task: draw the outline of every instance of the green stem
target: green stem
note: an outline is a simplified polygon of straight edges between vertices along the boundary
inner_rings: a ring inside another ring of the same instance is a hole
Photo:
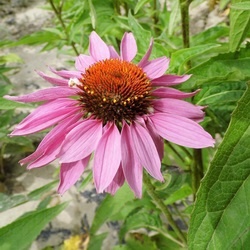
[[[180,2],[181,13],[182,27],[183,46],[185,48],[189,48],[190,46],[189,26],[189,6],[192,0],[179,0]]]
[[[182,162],[185,162],[185,160],[181,155],[172,145],[172,144],[167,141],[166,142],[166,143],[171,149],[179,158]]]
[[[201,180],[203,177],[203,172],[204,170],[202,158],[202,149],[194,149],[194,161],[191,167],[192,181],[193,195],[194,201],[196,197],[196,194],[200,185]]]
[[[70,42],[70,37],[68,33],[67,28],[62,18],[62,14],[61,16],[62,10],[62,5],[57,9],[55,5],[54,4],[53,0],[49,0],[49,2],[60,23],[62,27],[65,34],[67,40],[70,44],[77,56],[78,54],[79,56],[79,53],[76,48],[75,44],[72,40],[72,42]]]
[[[180,211],[179,210],[176,204],[177,203],[173,203],[173,206],[176,212],[176,213],[180,218],[187,228],[188,228],[188,225],[184,217]]]
[[[150,179],[150,177],[144,172],[143,178],[144,184],[149,195],[162,212],[163,214],[166,218],[169,224],[173,229],[179,239],[185,244],[187,243],[186,237],[177,225],[172,216],[167,206],[163,203],[162,199],[158,197],[158,196],[155,192],[155,188],[151,182]]]

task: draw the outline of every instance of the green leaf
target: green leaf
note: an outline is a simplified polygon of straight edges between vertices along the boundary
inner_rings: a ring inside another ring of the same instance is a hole
[[[136,39],[138,47],[139,52],[143,54],[145,54],[148,49],[150,42],[151,36],[151,32],[147,30],[144,29],[133,16],[131,13],[132,12],[129,12],[128,17],[128,22],[131,29]]]
[[[22,218],[18,219],[10,224],[0,229],[0,250],[10,250],[17,249],[22,250],[27,249],[30,245],[36,238],[49,221],[50,221],[61,212],[64,210],[67,204],[64,203],[51,208],[36,211]]]
[[[149,0],[138,0],[138,1],[134,9],[134,13],[137,14],[137,13],[143,6],[149,2],[151,1]]]
[[[202,182],[198,192],[194,210],[192,214],[190,228],[188,237],[189,249],[212,249],[249,249],[250,229],[250,201],[249,197],[250,189],[250,149],[249,145],[250,137],[250,89],[249,87],[239,102],[237,107],[233,113],[230,125],[205,177]]]
[[[21,103],[15,102],[5,99],[1,97],[0,98],[0,109],[5,110],[7,110],[19,108],[30,108],[31,106],[27,104],[23,104]]]
[[[91,170],[89,173],[84,179],[81,183],[78,188],[78,191],[83,190],[90,182],[93,178],[93,175]]]
[[[138,234],[135,236],[131,234],[131,235],[128,236],[126,240],[126,245],[117,245],[111,250],[156,250],[158,249],[155,242],[151,240],[153,239],[152,238],[146,235],[142,234]]]
[[[238,3],[235,3],[231,5],[230,18],[230,28],[229,45],[230,51],[234,52],[238,49],[241,43],[246,37],[247,33],[249,32],[250,26],[250,7],[249,2],[242,2]]]
[[[88,246],[88,250],[93,250],[102,249],[103,242],[107,236],[109,234],[107,233],[101,233],[103,234],[95,235],[90,237],[90,241]]]
[[[206,126],[210,126],[213,130],[219,133],[225,132],[231,118],[231,114],[235,108],[237,102],[242,96],[246,89],[246,83],[243,81],[224,81],[219,83],[215,82],[208,83],[203,85],[201,91],[193,100],[196,105],[207,106],[206,112],[210,116],[211,120],[209,120]]]
[[[185,183],[182,187],[170,195],[164,202],[165,205],[173,204],[175,202],[179,200],[181,200],[193,194],[192,189],[190,185],[186,184]]]
[[[92,0],[88,0],[90,10],[90,14],[89,12],[91,18],[92,28],[95,29],[96,25],[96,21],[97,17],[96,16],[96,12],[94,6],[92,2]]]
[[[189,48],[181,49],[173,53],[171,57],[170,66],[169,72],[176,72],[179,74],[183,74],[185,71],[184,67],[186,62],[188,62],[188,61],[205,53],[207,53],[215,48],[219,47],[221,45],[217,44],[207,44],[203,45],[200,45]]]
[[[2,212],[6,210],[24,203],[29,201],[31,200],[35,200],[39,199],[43,195],[52,189],[58,181],[56,180],[55,180],[31,192],[27,195],[8,195],[0,193],[0,212]]]
[[[224,26],[214,26],[204,31],[200,32],[192,37],[191,38],[191,47],[193,46],[205,44],[209,43],[213,43],[217,42],[218,39],[222,37],[227,37],[229,34],[229,28]]]
[[[3,56],[0,56],[0,64],[10,63],[17,62],[21,63],[22,61],[22,59],[17,55],[13,53],[8,54]]]
[[[131,230],[142,228],[150,228],[154,227],[156,228],[160,228],[162,223],[160,218],[159,213],[155,212],[151,212],[150,210],[143,209],[138,212],[135,213],[128,217],[120,229],[119,236],[121,240],[125,235],[125,234]]]
[[[120,211],[126,203],[134,198],[134,196],[128,185],[124,185],[116,192],[115,196],[107,195],[96,211],[94,219],[92,225],[90,229],[91,234],[95,234],[102,224],[106,222],[112,216]]]
[[[58,182],[58,180],[54,180],[56,181],[53,181],[33,191],[28,194],[28,198],[32,200],[36,200],[40,198],[41,196],[49,191],[53,188],[55,187]]]
[[[171,4],[171,9],[169,22],[168,29],[169,27],[168,32],[169,36],[172,36],[174,32],[174,31],[176,28],[176,24],[179,20],[180,22],[180,1],[173,1]]]
[[[186,84],[190,86],[195,88],[200,87],[204,85],[204,83],[217,83],[225,81],[246,81],[250,79],[250,66],[249,68],[250,60],[250,43],[245,48],[236,53],[238,54],[230,53],[221,54],[212,58],[206,62],[199,65],[193,68],[186,73],[190,74],[194,74],[190,80],[183,84],[183,86]]]
[[[0,212],[2,212],[7,210],[11,208],[24,203],[25,202],[27,202],[27,197],[24,195],[20,195],[10,196],[3,193],[0,193]]]

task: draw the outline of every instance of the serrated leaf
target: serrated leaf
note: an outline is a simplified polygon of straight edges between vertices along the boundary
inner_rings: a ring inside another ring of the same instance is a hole
[[[234,52],[238,49],[241,43],[246,37],[246,36],[250,29],[250,7],[249,2],[241,2],[239,3],[235,3],[231,5],[230,18],[230,28],[229,45],[230,51]]]
[[[62,211],[64,210],[67,204],[64,203],[51,208],[35,211],[28,215],[22,218],[18,219],[12,223],[0,229],[0,250],[10,250],[17,249],[17,245],[19,250],[24,250],[28,248],[31,243],[32,243],[49,221],[50,221]]]
[[[250,201],[249,197],[250,189],[250,149],[249,145],[250,137],[250,91],[249,87],[239,102],[237,107],[233,114],[230,125],[205,177],[202,182],[198,192],[194,210],[192,214],[188,238],[189,245],[189,249],[209,250],[210,249],[248,249],[250,236],[250,219],[249,221]]]
[[[102,224],[106,222],[112,216],[120,211],[126,203],[134,198],[134,196],[128,185],[123,185],[116,193],[114,196],[108,195],[106,197],[102,202],[96,211],[91,228],[90,229],[91,234],[95,234]]]

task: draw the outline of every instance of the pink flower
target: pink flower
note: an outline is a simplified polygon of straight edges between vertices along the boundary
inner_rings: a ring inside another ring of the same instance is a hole
[[[93,155],[93,175],[96,188],[98,192],[106,192],[114,194],[117,190],[126,180],[137,197],[142,197],[142,179],[143,167],[153,177],[160,181],[164,181],[160,170],[163,153],[163,138],[179,145],[194,148],[201,148],[213,146],[215,140],[197,123],[203,120],[204,113],[202,108],[181,100],[194,95],[198,92],[184,93],[172,87],[189,79],[190,75],[181,76],[164,74],[168,67],[170,61],[165,57],[149,60],[153,44],[152,40],[147,52],[138,64],[131,63],[137,52],[136,42],[132,33],[125,33],[122,39],[120,49],[120,55],[115,51],[114,47],[106,45],[102,39],[93,31],[90,36],[89,55],[81,55],[76,58],[75,66],[78,71],[50,70],[60,78],[55,78],[38,71],[38,74],[47,81],[53,84],[51,88],[40,90],[34,93],[18,97],[4,96],[8,99],[21,102],[45,102],[29,115],[17,126],[11,135],[16,136],[26,135],[41,131],[53,126],[52,130],[43,139],[35,152],[19,162],[23,164],[28,164],[28,169],[40,167],[48,164],[56,159],[61,162],[59,193],[63,193],[75,184],[86,168]]]

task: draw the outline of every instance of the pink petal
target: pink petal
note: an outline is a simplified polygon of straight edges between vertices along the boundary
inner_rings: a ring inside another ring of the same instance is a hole
[[[89,162],[90,156],[78,161],[69,163],[64,163],[61,165],[60,172],[60,183],[58,189],[58,193],[62,194],[61,195],[77,182],[77,181],[81,176],[87,166],[88,162]]]
[[[120,47],[121,59],[127,61],[132,61],[136,55],[137,51],[137,46],[136,41],[132,33],[128,33],[126,32],[123,37],[121,42]]]
[[[81,114],[77,114],[70,117],[66,119],[61,123],[59,124],[48,133],[41,142],[34,153],[23,159],[20,162],[21,165],[25,164],[30,163],[27,168],[29,169],[36,168],[43,166],[48,164],[56,159],[61,147],[61,145],[66,135],[70,130],[73,126],[77,125],[78,120],[81,118]]]
[[[155,145],[158,153],[159,155],[160,160],[162,160],[164,155],[164,142],[163,140],[158,134],[154,127],[155,126],[152,126],[151,122],[146,122],[146,126],[149,133],[154,142]]]
[[[122,168],[120,167],[122,166],[120,166],[113,180],[105,190],[105,192],[110,193],[112,195],[114,195],[119,188],[124,184],[125,179]]]
[[[153,86],[170,86],[177,85],[188,80],[192,75],[185,75],[181,76],[175,75],[164,75],[157,78],[158,79],[153,79],[151,82]]]
[[[185,117],[182,117],[171,114],[163,114],[157,113],[153,115],[152,114],[151,119],[156,129],[160,136],[161,136],[167,140],[180,145],[192,148],[203,148],[212,146],[213,148],[215,142],[211,135],[204,130],[200,125],[193,121]]]
[[[113,46],[108,46],[109,48],[110,54],[110,58],[117,59],[121,58],[120,57],[119,55]]]
[[[121,142],[122,162],[122,166],[125,177],[129,185],[133,191],[136,197],[137,197],[141,198],[142,194],[142,176],[143,170],[142,166],[139,161],[133,147],[133,140],[131,137],[130,131],[130,127],[125,123],[124,122],[121,134],[121,138],[122,144]]]
[[[89,45],[89,49],[90,55],[96,60],[94,61],[99,61],[103,60],[108,59],[110,58],[110,54],[109,49],[105,42],[98,36],[96,32],[92,31],[90,36],[89,38],[90,40]]]
[[[62,98],[54,101],[49,102],[40,106],[29,115],[20,123],[16,126],[15,130],[11,133],[12,137],[14,135],[25,135],[40,131],[51,126],[75,113],[78,113],[81,108],[79,107],[74,107],[76,103],[76,101],[71,99]]]
[[[82,55],[79,55],[76,59],[75,64],[75,68],[83,73],[85,72],[85,71],[88,67],[96,62],[93,57],[86,55],[80,54]],[[79,79],[81,77],[80,75]]]
[[[68,86],[68,80],[64,79],[60,79],[52,77],[49,76],[40,71],[36,71],[37,73],[37,74],[50,83],[54,85],[63,86]]]
[[[114,178],[121,162],[121,137],[118,128],[113,123],[106,131],[103,135],[99,143],[95,152],[93,169],[94,175],[94,179],[97,191],[98,192],[103,192],[107,188]]]
[[[143,68],[143,70],[147,75],[150,79],[154,79],[159,77],[163,75],[167,69],[169,64],[170,60],[164,56],[165,57],[158,58],[151,61],[146,64]]]
[[[200,91],[199,89],[195,91],[190,93],[186,93],[176,89],[167,87],[160,87],[153,91],[152,94],[157,97],[164,98],[172,98],[181,99],[193,97],[195,95]]]
[[[81,75],[82,73],[78,71],[74,71],[62,70],[58,71],[51,67],[48,68],[53,72],[53,73],[58,75],[62,77],[67,79],[74,78],[81,78]]]
[[[63,143],[61,150],[59,154],[61,164],[62,163],[67,163],[83,159],[84,158],[89,155],[96,149],[97,145],[101,138],[102,134],[102,122],[97,120],[93,120],[89,119],[90,120],[85,120],[81,122],[78,126],[74,127],[67,135],[64,142]]]
[[[151,39],[149,48],[147,52],[138,64],[138,66],[142,68],[146,66],[146,65],[149,61],[149,58],[151,54],[153,46],[153,41],[154,43],[153,39]]]
[[[204,116],[204,112],[198,107],[192,104],[182,100],[168,98],[165,98],[161,99],[155,100],[154,99],[153,104],[154,109],[158,111],[158,112],[169,113],[180,116],[186,117],[192,119],[202,119]]]
[[[54,100],[59,98],[68,97],[75,95],[76,95],[76,89],[67,87],[53,87],[51,88],[50,88],[39,90],[33,93],[21,96],[11,96],[7,95],[3,97],[6,98],[6,99],[19,102],[34,102],[49,101]]]
[[[164,180],[160,170],[161,166],[161,164],[159,156],[155,145],[151,137],[145,128],[138,124],[135,123],[130,126],[131,135],[133,139],[135,151],[140,162],[145,168],[150,175],[156,179],[162,181]]]

